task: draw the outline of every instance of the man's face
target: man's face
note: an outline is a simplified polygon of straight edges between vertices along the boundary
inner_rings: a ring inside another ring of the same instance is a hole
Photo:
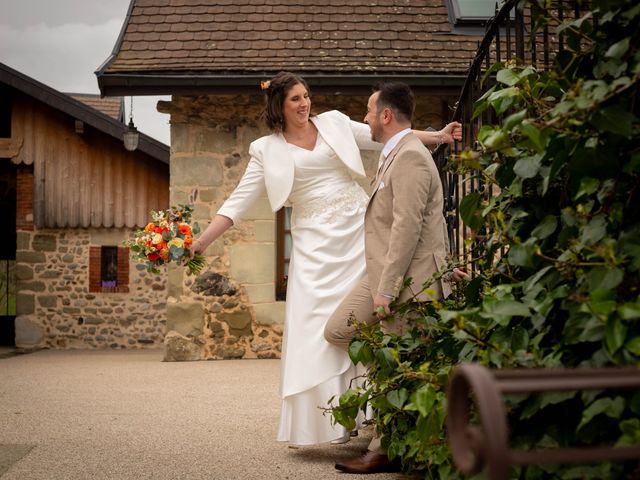
[[[372,140],[378,142],[382,143],[383,129],[382,117],[384,109],[378,113],[377,100],[379,96],[379,92],[374,92],[369,98],[367,105],[367,112],[363,122],[370,126]]]

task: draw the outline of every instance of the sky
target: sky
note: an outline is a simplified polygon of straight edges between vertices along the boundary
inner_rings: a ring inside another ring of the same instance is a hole
[[[127,13],[130,0],[2,0],[2,13],[0,17],[0,62],[59,91],[67,93],[99,93],[97,78],[94,73],[111,54]],[[161,97],[139,96],[133,98],[133,119],[138,130],[169,145],[169,115],[158,113],[155,107],[158,99],[169,99],[169,96]],[[125,97],[126,121],[129,122],[130,97]]]

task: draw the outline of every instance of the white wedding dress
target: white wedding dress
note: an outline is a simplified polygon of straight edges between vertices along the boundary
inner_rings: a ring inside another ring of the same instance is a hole
[[[299,445],[318,444],[349,435],[341,425],[332,425],[330,413],[323,414],[321,407],[327,407],[329,399],[335,396],[335,405],[340,394],[347,390],[358,373],[346,352],[328,343],[324,337],[324,328],[328,319],[342,300],[360,280],[365,271],[364,246],[364,215],[368,200],[367,194],[352,178],[348,169],[318,133],[316,145],[312,151],[289,145],[295,166],[294,184],[288,200],[292,207],[291,224],[292,246],[288,275],[286,315],[283,343],[281,382],[282,409],[277,440]]]

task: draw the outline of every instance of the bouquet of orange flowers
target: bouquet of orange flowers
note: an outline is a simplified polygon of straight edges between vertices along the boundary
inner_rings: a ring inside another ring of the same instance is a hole
[[[190,225],[193,209],[192,205],[180,205],[163,211],[151,211],[152,221],[142,230],[134,232],[134,238],[125,241],[124,245],[130,248],[133,257],[140,262],[139,268],[144,268],[153,273],[159,273],[158,266],[172,262],[178,262],[187,266],[189,274],[198,274],[205,265],[205,258],[201,255],[196,255],[192,257],[189,248],[193,241],[193,235],[198,234],[199,230],[197,223]]]

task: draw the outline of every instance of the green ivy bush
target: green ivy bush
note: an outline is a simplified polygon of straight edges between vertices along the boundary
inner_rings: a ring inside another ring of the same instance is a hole
[[[333,413],[335,420],[351,429],[358,410],[370,402],[389,457],[400,459],[405,470],[431,478],[460,478],[451,463],[444,430],[446,406],[444,388],[453,367],[460,362],[476,362],[492,368],[521,367],[525,368],[640,366],[640,122],[640,4],[632,0],[592,0],[590,14],[560,26],[567,48],[556,57],[555,68],[546,73],[512,63],[496,64],[486,76],[496,82],[475,104],[475,115],[491,110],[501,119],[500,124],[483,126],[478,135],[480,150],[464,152],[449,162],[454,172],[480,175],[488,189],[468,194],[459,205],[463,222],[473,231],[477,270],[472,280],[440,304],[419,305],[408,303],[394,306],[393,315],[411,318],[415,328],[402,337],[383,334],[378,327],[365,328],[349,347],[352,360],[370,366],[364,387],[344,393]],[[640,392],[587,391],[514,396],[507,398],[511,447],[524,449],[613,444],[640,444]],[[512,469],[513,479],[628,478],[637,464],[630,462],[574,466],[560,465],[518,467]],[[530,0],[519,4],[531,7],[538,28],[547,22],[543,0]]]

